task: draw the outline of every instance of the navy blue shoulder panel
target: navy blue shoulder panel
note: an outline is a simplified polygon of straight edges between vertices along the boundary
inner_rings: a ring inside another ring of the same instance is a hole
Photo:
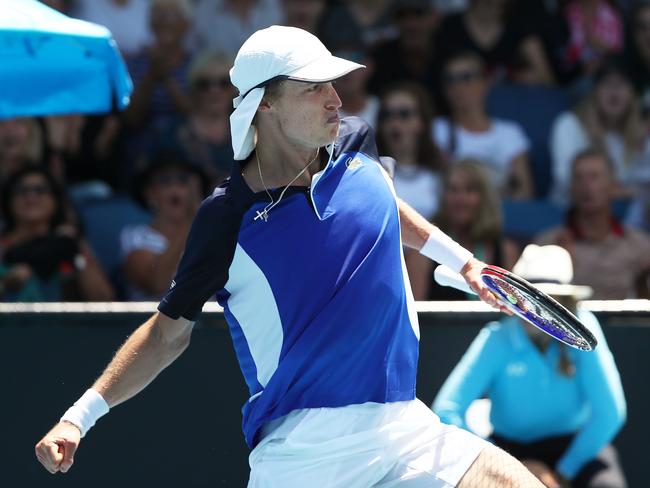
[[[233,259],[242,218],[245,208],[235,204],[231,194],[228,180],[216,188],[212,195],[203,202],[195,217],[186,243],[185,250],[170,288],[158,306],[158,310],[174,319],[181,317],[194,321],[200,313],[204,304],[218,291],[223,288],[228,279],[228,270]]]
[[[373,128],[361,118],[352,116],[342,119],[335,147],[334,159],[344,152],[360,152],[366,155],[375,161],[379,161],[378,151],[375,139],[375,133]]]

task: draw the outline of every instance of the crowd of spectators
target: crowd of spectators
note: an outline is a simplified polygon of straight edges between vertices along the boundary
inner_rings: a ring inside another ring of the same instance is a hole
[[[233,162],[228,119],[236,93],[227,75],[240,44],[255,30],[274,24],[294,25],[313,32],[335,54],[367,65],[337,82],[343,114],[361,117],[376,130],[380,152],[396,159],[395,185],[397,194],[485,260],[510,267],[525,244],[534,241],[564,245],[573,256],[576,283],[594,287],[594,298],[649,297],[650,250],[650,2],[646,0],[347,0],[49,0],[43,2],[71,16],[102,24],[111,30],[135,84],[128,110],[106,114],[73,114],[0,120],[0,183],[3,187],[0,244],[0,301],[141,299],[158,297],[171,280],[191,217],[201,198],[228,175]],[[567,216],[555,229],[539,228],[527,235],[508,235],[511,207],[533,201],[538,212],[560,208]],[[445,298],[432,283],[432,266],[407,253],[406,258],[417,299]],[[120,202],[111,218],[119,224],[114,247],[84,235],[96,226],[94,208]],[[120,265],[110,270],[104,248],[119,253]],[[145,211],[128,210],[140,204]]]

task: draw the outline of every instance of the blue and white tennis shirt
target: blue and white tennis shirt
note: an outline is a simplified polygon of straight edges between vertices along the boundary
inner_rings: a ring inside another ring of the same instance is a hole
[[[236,164],[230,179],[201,204],[189,235],[187,246],[171,288],[158,307],[161,312],[173,318],[195,319],[208,299],[215,294],[224,309],[239,362],[251,395],[243,408],[243,429],[248,446],[255,447],[262,425],[299,408],[334,407],[371,402],[382,403],[415,399],[419,330],[402,254],[398,209],[392,185],[379,161],[373,130],[359,118],[343,119],[330,161],[322,171],[313,176],[311,188],[291,187],[279,205],[271,210],[267,222],[253,217],[269,203],[265,192],[253,193],[244,181]]]

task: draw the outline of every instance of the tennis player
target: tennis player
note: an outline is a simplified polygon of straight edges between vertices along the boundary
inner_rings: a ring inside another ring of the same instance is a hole
[[[131,335],[93,386],[65,413],[58,424],[36,445],[36,456],[50,473],[69,471],[78,443],[97,419],[144,388],[188,346],[193,324],[207,299],[215,295],[223,307],[250,397],[243,407],[243,431],[251,451],[249,487],[478,487],[542,487],[518,461],[467,431],[442,424],[432,411],[415,398],[419,329],[402,253],[402,243],[461,273],[485,301],[497,307],[496,299],[479,281],[480,261],[396,198],[386,170],[381,166],[371,128],[358,118],[339,120],[340,101],[331,81],[364,66],[332,56],[315,36],[296,28],[274,26],[254,33],[240,49],[230,75],[239,92],[231,119],[232,141],[236,161],[230,179],[205,200],[197,213],[177,273],[157,312]]]

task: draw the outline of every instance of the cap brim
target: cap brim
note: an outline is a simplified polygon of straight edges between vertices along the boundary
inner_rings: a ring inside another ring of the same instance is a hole
[[[290,73],[286,73],[289,79],[297,81],[318,83],[331,81],[341,77],[357,69],[365,68],[365,66],[330,54],[329,56],[318,59]]]
[[[589,298],[592,296],[593,292],[592,288],[588,286],[573,285],[567,284],[543,283],[535,283],[532,285],[542,292],[552,296],[571,296],[579,300],[584,300]]]

